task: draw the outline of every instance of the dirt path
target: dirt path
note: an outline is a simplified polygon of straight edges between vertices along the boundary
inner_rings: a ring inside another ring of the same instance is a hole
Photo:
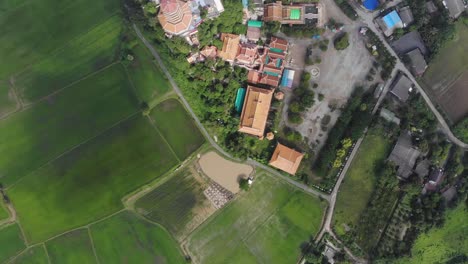
[[[15,209],[11,203],[10,204],[6,204],[6,207],[9,213],[9,217],[6,219],[0,221],[0,228],[5,225],[8,225],[12,223],[16,222],[17,218],[17,214]]]

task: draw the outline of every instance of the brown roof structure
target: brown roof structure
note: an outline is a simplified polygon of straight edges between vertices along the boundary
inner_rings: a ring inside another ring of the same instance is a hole
[[[247,65],[248,66],[252,66],[257,58],[258,58],[258,46],[255,44],[241,43],[243,44],[239,44],[237,53],[236,60],[238,63]]]
[[[261,29],[257,27],[248,27],[246,36],[247,36],[248,39],[256,42],[257,41],[260,39],[261,35]]]
[[[279,53],[274,51],[273,52],[271,48],[266,49],[265,55],[264,55],[262,60],[263,64],[261,65],[260,70],[261,71],[265,73],[270,73],[270,75],[276,75],[280,76],[281,75],[284,68],[284,62],[286,55],[284,52]]]
[[[281,92],[276,92],[274,95],[274,97],[278,100],[283,100],[284,98],[284,93],[280,91]]]
[[[221,41],[223,41],[223,45],[222,50],[218,52],[218,56],[222,59],[226,61],[230,61],[230,62],[234,61],[238,51],[238,47],[240,42],[240,35],[222,33],[221,36]]]
[[[271,86],[277,88],[280,82],[280,77],[278,76],[269,75],[264,73],[259,72],[255,70],[250,70],[248,74],[248,82],[252,84],[263,84]]]
[[[165,32],[175,35],[181,35],[187,32],[192,22],[192,13],[190,7],[190,2],[185,2],[178,0],[161,0],[160,4],[160,8],[158,16],[158,20]]]
[[[277,2],[266,4],[264,8],[264,15],[263,20],[267,22],[272,21],[278,21],[283,24],[305,24],[305,5],[301,4],[293,5],[285,5],[284,7],[281,1],[277,1]]]
[[[270,44],[269,42],[269,47],[272,48],[279,49],[285,52],[288,48],[288,41],[284,39],[276,37],[271,37]]]
[[[293,149],[287,147],[279,143],[278,144],[273,154],[269,163],[272,166],[276,168],[284,171],[292,175],[295,175],[302,159],[303,158],[303,154]]]
[[[264,89],[252,86],[248,86],[244,101],[242,112],[240,119],[240,125],[239,132],[245,133],[256,136],[260,138],[263,138],[269,111],[274,90]]]
[[[217,54],[217,47],[215,46],[205,46],[200,53],[205,57],[211,59],[212,59],[216,58]]]
[[[275,137],[273,132],[268,132],[266,136],[267,139],[269,140],[273,140],[274,138]]]

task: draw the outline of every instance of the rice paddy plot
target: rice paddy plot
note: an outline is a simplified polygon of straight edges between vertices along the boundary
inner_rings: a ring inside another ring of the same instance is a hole
[[[46,246],[48,254],[50,258],[51,263],[65,263],[70,264],[77,263],[75,264],[90,263],[96,263],[96,258],[94,254],[92,246],[88,232],[88,228],[83,228],[65,234],[46,242]]]
[[[135,87],[137,94],[141,101],[147,102],[150,106],[154,106],[154,102],[158,100],[162,96],[171,90],[171,87],[163,72],[153,61],[151,55],[143,44],[140,43],[132,49],[134,60],[127,65],[127,71]]]
[[[10,113],[15,110],[16,106],[17,105],[15,96],[13,91],[7,81],[1,81],[0,79],[0,117]]]
[[[28,249],[15,258],[11,263],[12,264],[49,264],[48,257],[47,258],[46,252],[43,245],[38,245]]]
[[[156,126],[163,136],[165,137],[180,160],[184,160],[204,143],[205,139],[199,130],[194,121],[179,101],[175,99],[169,99],[162,102],[152,109],[151,118],[153,119]]]
[[[30,174],[7,191],[16,209],[27,239],[32,242],[39,242],[72,228],[81,226],[115,212],[124,207],[120,199],[128,193],[164,174],[177,164],[177,160],[172,154],[165,142],[143,116],[139,115],[121,123],[95,138]]]
[[[230,262],[232,258],[243,258],[243,263],[295,263],[300,253],[300,245],[318,232],[323,214],[324,205],[316,198],[302,192],[276,178],[261,174],[256,180],[250,190],[239,197],[226,207],[222,209],[216,216],[203,223],[188,239],[187,245],[192,257],[201,263],[225,263]]]
[[[205,196],[202,191],[208,186],[197,173],[194,168],[189,167],[180,171],[167,181],[158,186],[152,191],[139,199],[135,204],[136,211],[147,218],[162,225],[166,228],[175,236],[179,238],[183,238],[185,234],[191,231],[203,221],[211,215],[215,210],[211,203]]]
[[[0,262],[3,262],[13,257],[26,247],[19,228],[17,224],[13,224],[5,227],[1,227],[0,232]]]
[[[36,100],[68,85],[73,82],[80,79],[89,74],[108,65],[117,59],[117,50],[120,40],[119,38],[122,30],[122,19],[119,15],[115,15],[87,32],[70,41],[64,46],[26,70],[16,77],[16,87],[25,102],[30,102]]]
[[[124,71],[123,66],[117,64],[72,86],[24,111],[20,112],[0,121],[0,154],[0,181],[5,185],[9,185],[73,147],[97,135],[116,123],[138,111],[138,104]]]
[[[15,5],[16,8],[12,8],[5,10],[0,17],[0,58],[2,58],[2,64],[0,64],[0,79],[8,79],[12,74],[17,73],[32,63],[36,62],[47,57],[55,50],[76,37],[88,31],[118,12],[121,7],[121,1],[107,0],[98,1],[90,0],[51,0],[33,1],[29,0],[17,5],[10,0],[7,8]]]
[[[0,201],[0,221],[8,218],[9,216],[9,214],[5,205],[4,205],[3,201]]]
[[[91,231],[97,255],[100,263],[169,263],[173,264],[180,263],[186,263],[182,255],[178,245],[168,232],[159,226],[150,223],[139,218],[131,212],[125,211],[110,218],[91,226]]]

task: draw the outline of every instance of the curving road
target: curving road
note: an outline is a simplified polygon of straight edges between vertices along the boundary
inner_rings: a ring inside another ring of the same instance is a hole
[[[224,156],[237,161],[241,161],[239,159],[235,158],[219,146],[213,139],[195,114],[183,95],[183,94],[168,71],[161,59],[159,55],[152,45],[148,42],[139,29],[134,23],[133,28],[137,35],[144,44],[149,50],[153,56],[168,79],[172,87],[200,129],[205,137],[214,148]],[[271,168],[253,160],[249,159],[247,163],[255,167],[257,167],[267,171],[272,174],[284,180],[300,189],[306,192],[329,201],[329,195],[320,192],[290,178],[283,175]]]

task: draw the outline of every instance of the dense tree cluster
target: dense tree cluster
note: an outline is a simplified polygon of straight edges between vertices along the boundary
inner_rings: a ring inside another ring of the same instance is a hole
[[[461,140],[464,142],[468,142],[468,117],[466,117],[456,125],[454,126],[453,131],[456,136]]]
[[[336,50],[342,50],[346,49],[349,45],[349,38],[348,33],[345,32],[344,34],[341,34],[337,36],[334,40],[334,46]]]
[[[377,61],[378,65],[380,65],[382,69],[380,73],[382,80],[386,80],[390,77],[394,67],[396,63],[396,58],[392,55],[391,55],[387,49],[378,37],[373,31],[369,30],[366,33],[368,41],[368,45],[367,45],[369,52],[375,56]],[[374,45],[376,48],[376,50],[373,50]]]
[[[293,90],[293,94],[294,96],[289,106],[288,111],[288,116],[289,122],[295,124],[299,124],[303,121],[302,117],[302,113],[313,105],[315,100],[314,97],[314,93],[309,87],[311,77],[310,73],[306,72],[301,76],[301,80],[300,85]]]

